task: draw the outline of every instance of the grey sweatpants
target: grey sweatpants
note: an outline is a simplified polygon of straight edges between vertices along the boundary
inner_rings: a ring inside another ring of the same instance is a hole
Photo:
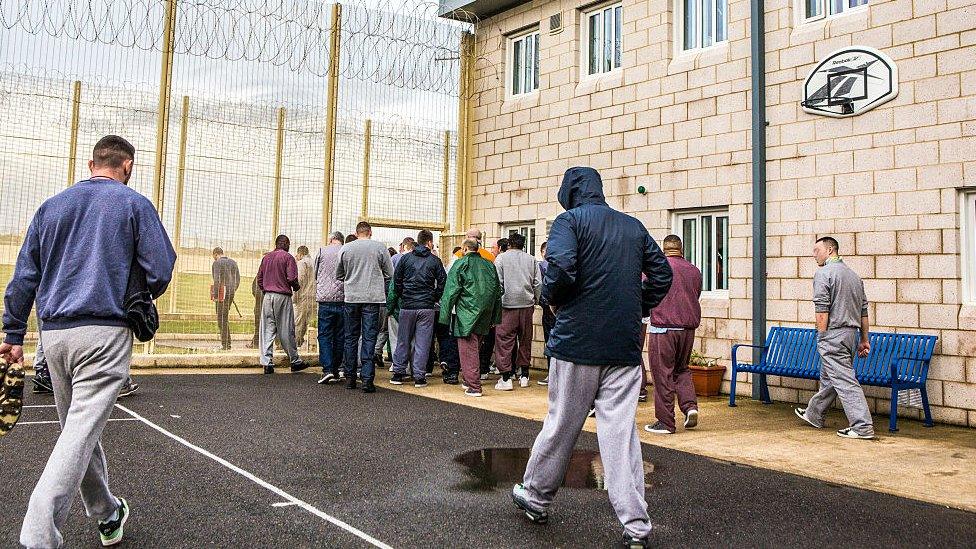
[[[857,349],[859,334],[857,329],[848,328],[828,330],[818,337],[817,350],[821,357],[821,370],[820,389],[810,400],[806,410],[806,417],[815,424],[823,426],[826,413],[836,397],[840,399],[842,406],[851,426],[855,432],[864,435],[873,435],[874,431],[872,417],[862,388],[856,378],[853,368],[853,361]]]
[[[85,326],[62,330],[45,330],[43,336],[46,357],[53,386],[56,406],[62,430],[43,472],[31,496],[20,536],[20,544],[30,548],[59,547],[64,541],[60,531],[68,516],[75,494],[80,490],[87,515],[99,520],[105,519],[117,509],[118,501],[109,490],[106,459],[100,443],[102,432],[111,414],[119,392],[128,377],[131,359],[133,335],[128,327]]]
[[[642,378],[639,367],[608,367],[580,365],[552,358],[549,372],[549,407],[542,429],[533,446],[523,482],[533,506],[545,509],[549,507],[563,481],[574,447],[592,404],[596,410],[598,440],[610,501],[627,534],[641,538],[648,536],[651,530],[645,497],[645,482],[641,447],[636,428],[636,406]]]
[[[295,333],[294,310],[291,296],[266,291],[263,298],[259,343],[261,351],[260,362],[261,366],[269,366],[273,364],[274,341],[278,340],[285,351],[291,364],[296,364],[300,361],[295,340]]]

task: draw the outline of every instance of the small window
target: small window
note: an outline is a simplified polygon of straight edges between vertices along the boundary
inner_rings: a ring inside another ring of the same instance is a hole
[[[842,14],[851,10],[868,4],[868,0],[801,0],[802,8],[802,12],[805,20],[812,20],[821,19],[828,16],[833,16]]]
[[[535,255],[539,252],[536,248],[536,233],[535,224],[517,225],[510,225],[503,228],[503,233],[505,237],[509,237],[514,234],[521,234],[526,240],[524,251],[531,255]]]
[[[680,27],[682,49],[686,51],[696,49],[706,48],[718,43],[727,41],[727,10],[728,0],[675,0],[678,5],[682,23]]]
[[[509,39],[509,59],[511,68],[509,72],[509,94],[513,96],[527,94],[539,89],[539,44],[540,36],[538,30]]]
[[[728,249],[729,227],[727,210],[713,210],[711,211],[681,212],[675,214],[675,231],[681,238],[685,258],[696,265],[702,271],[703,281],[703,292],[720,292],[728,290]]]
[[[970,304],[976,304],[976,191],[962,193],[963,204],[961,209],[962,253],[963,294],[964,302]]]
[[[586,12],[582,18],[584,53],[584,69],[586,75],[602,74],[610,72],[621,67],[622,37],[622,6],[620,2]]]

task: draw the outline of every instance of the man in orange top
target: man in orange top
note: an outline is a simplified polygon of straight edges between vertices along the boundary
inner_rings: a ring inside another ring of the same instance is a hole
[[[493,325],[481,340],[479,353],[480,357],[480,380],[487,380],[490,369],[490,364],[495,344],[495,329]],[[465,240],[474,239],[479,243],[478,252],[481,257],[493,263],[496,256],[482,245],[483,239],[483,235],[480,229],[474,228],[470,228],[465,235]],[[454,254],[455,258],[448,267],[448,272],[455,261],[463,256],[464,248]]]
[[[480,229],[472,228],[465,233],[465,239],[476,239],[480,244],[483,240],[483,235]],[[495,255],[484,247],[479,245],[478,253],[484,258],[494,263]],[[460,258],[464,255],[461,253],[465,250],[461,249],[455,253],[455,258]]]

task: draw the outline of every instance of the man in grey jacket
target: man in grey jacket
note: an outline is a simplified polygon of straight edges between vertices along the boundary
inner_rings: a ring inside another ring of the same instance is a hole
[[[213,283],[211,287],[211,299],[216,305],[218,326],[221,336],[222,350],[231,350],[231,341],[228,316],[234,301],[235,294],[240,284],[240,274],[237,262],[225,256],[222,247],[215,247],[212,252],[213,261],[212,268],[212,275]]]
[[[513,389],[512,378],[515,366],[519,368],[520,386],[524,388],[529,386],[529,369],[531,362],[531,348],[533,332],[533,315],[535,306],[539,301],[541,286],[541,278],[539,266],[534,257],[524,251],[525,237],[515,232],[508,240],[508,250],[496,257],[495,264],[503,292],[502,299],[502,323],[496,327],[495,362],[501,376],[495,386],[496,390],[509,391]],[[517,363],[513,365],[513,350],[515,355]]]
[[[344,338],[344,301],[343,282],[336,279],[336,269],[344,237],[341,232],[332,232],[328,246],[320,248],[315,263],[315,275],[316,279],[315,298],[318,303],[318,335],[319,357],[323,375],[318,384],[334,384],[339,378],[343,356]]]
[[[814,249],[814,257],[820,267],[814,275],[813,301],[816,315],[817,349],[821,357],[821,369],[820,390],[811,398],[807,408],[795,408],[796,415],[814,427],[823,428],[826,413],[836,397],[839,398],[851,426],[837,431],[838,435],[845,438],[874,439],[873,422],[866,398],[853,370],[854,353],[864,358],[870,353],[868,304],[862,280],[839,256],[839,244],[834,238],[826,236],[817,240]]]
[[[375,370],[374,351],[380,320],[380,309],[386,307],[387,282],[393,277],[392,262],[386,246],[380,242],[372,240],[372,229],[368,222],[360,222],[356,229],[356,240],[344,245],[340,251],[336,268],[336,279],[343,281],[345,342],[344,363],[348,389],[357,389],[356,358],[360,361],[363,393],[375,393],[374,378]],[[361,347],[357,354],[357,344]]]

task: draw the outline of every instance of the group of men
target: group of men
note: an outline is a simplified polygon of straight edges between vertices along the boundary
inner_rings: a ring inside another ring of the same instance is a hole
[[[390,314],[389,336],[396,339],[393,361],[394,381],[403,383],[411,374],[417,386],[426,385],[431,343],[436,339],[447,383],[462,381],[466,395],[481,396],[485,342],[491,339],[501,390],[511,390],[513,377],[527,378],[532,307],[543,303],[548,359],[548,411],[521,482],[513,487],[511,498],[530,520],[545,524],[586,416],[595,411],[598,441],[611,503],[624,528],[623,547],[648,547],[651,529],[644,492],[642,451],[635,424],[635,409],[643,383],[642,348],[649,339],[649,359],[656,387],[654,432],[674,433],[673,399],[676,392],[688,428],[698,421],[686,365],[699,317],[700,272],[680,257],[681,239],[666,237],[663,252],[640,221],[608,206],[599,174],[591,168],[571,168],[564,176],[557,199],[566,211],[554,220],[541,266],[523,250],[525,240],[514,234],[498,257],[482,248],[480,232],[472,229],[446,269],[433,252],[433,234],[423,230],[392,259],[384,244],[373,240],[370,224],[360,222],[352,239],[335,232],[312,263],[324,384],[339,378],[341,363],[348,388],[374,392],[375,347],[383,317]],[[19,541],[28,548],[59,547],[73,497],[80,490],[87,515],[95,519],[103,545],[119,544],[131,509],[110,491],[100,436],[129,374],[134,329],[127,315],[133,273],[145,273],[139,284],[156,300],[170,283],[176,255],[153,203],[128,187],[136,150],[123,137],[107,136],[96,143],[89,166],[92,176],[44,202],[34,216],[6,291],[1,355],[8,364],[22,364],[29,314],[35,304],[62,431],[30,499]],[[821,267],[814,279],[819,348],[824,359],[821,388],[808,407],[795,412],[818,429],[833,398],[839,395],[853,425],[837,434],[854,438],[873,437],[870,415],[851,369],[853,353],[869,353],[866,297],[860,279],[840,260],[837,241],[828,237],[818,240],[814,255]],[[275,338],[282,342],[294,371],[305,368],[294,347],[294,294],[303,287],[297,259],[289,253],[290,241],[282,235],[262,261],[255,283],[262,293],[258,342],[265,371],[270,373]],[[231,302],[240,275],[215,252],[214,277],[224,283],[215,296]]]

